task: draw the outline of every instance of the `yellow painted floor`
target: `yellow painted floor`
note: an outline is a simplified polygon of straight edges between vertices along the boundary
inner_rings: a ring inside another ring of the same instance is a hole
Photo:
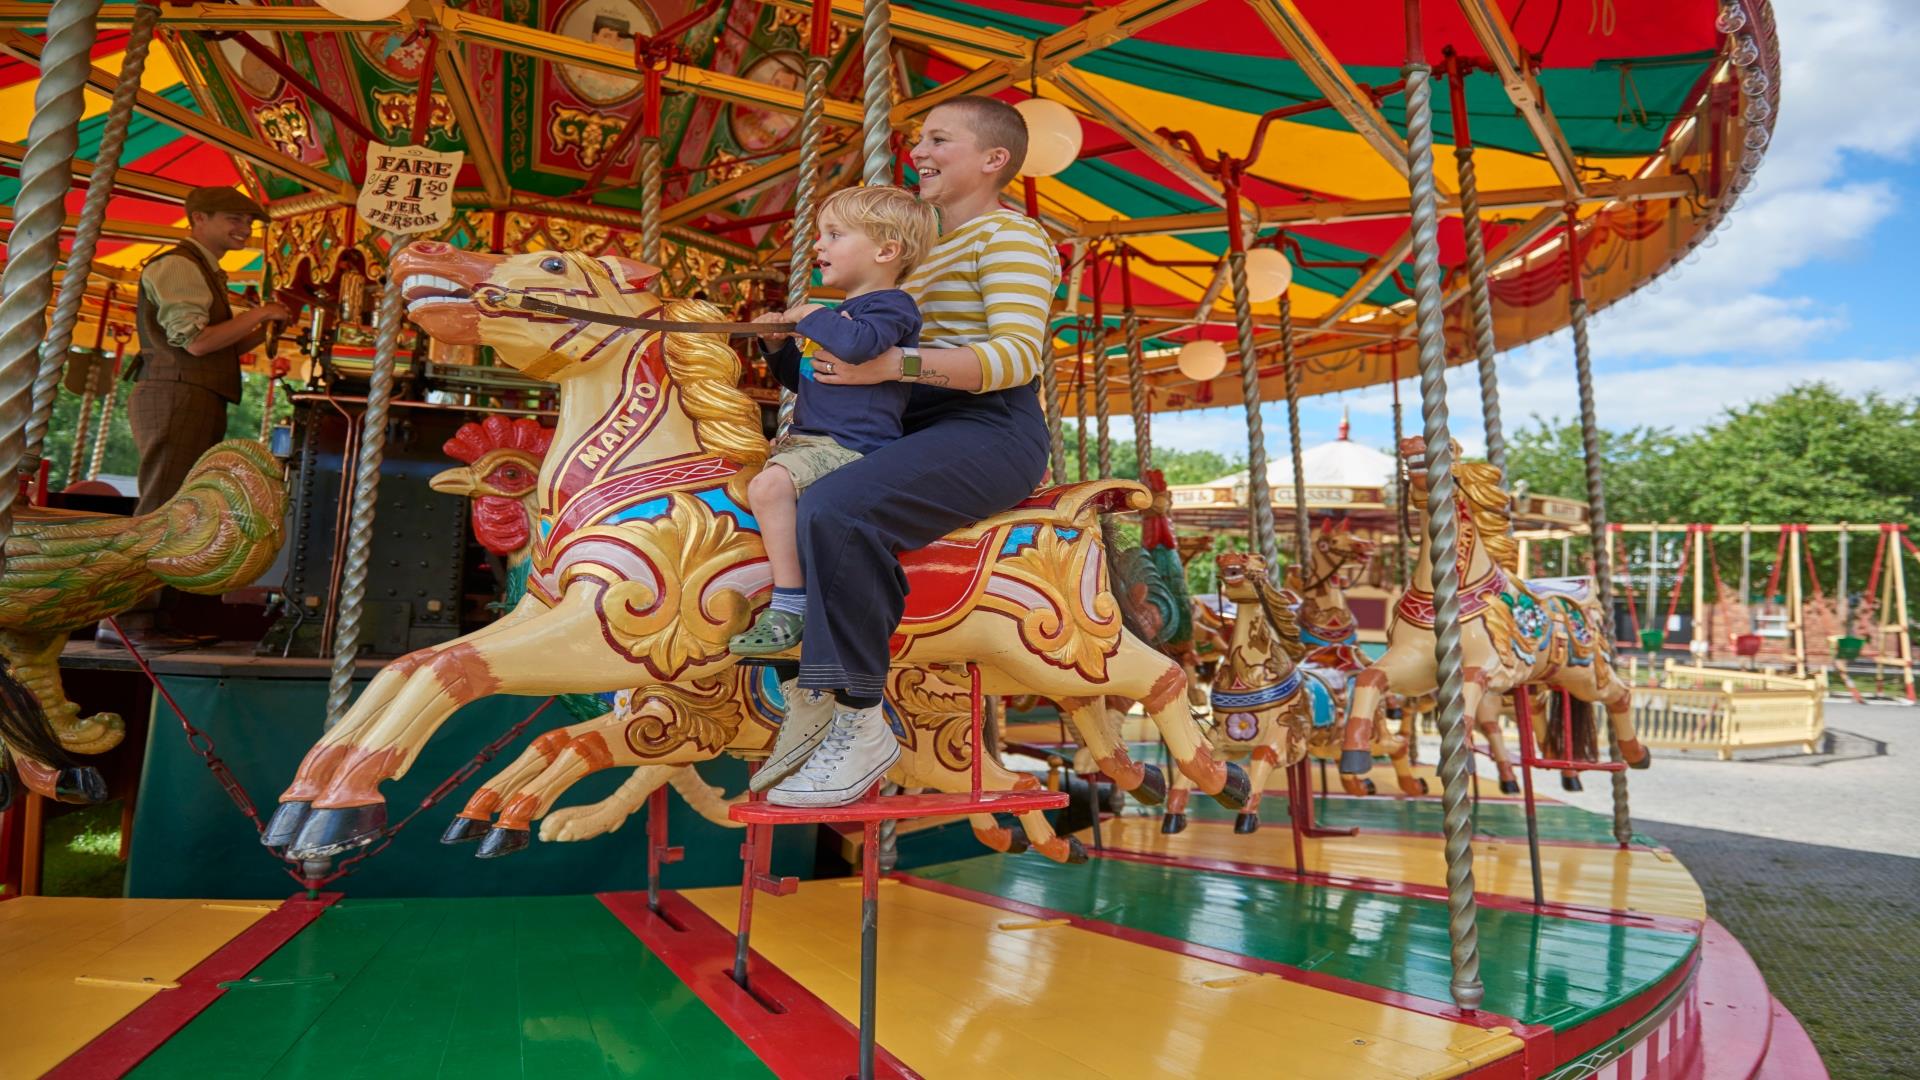
[[[1706,913],[1704,897],[1686,868],[1667,851],[1542,845],[1543,894],[1551,902],[1703,920]],[[1108,845],[1134,851],[1294,868],[1291,832],[1283,825],[1265,825],[1256,833],[1242,836],[1223,826],[1195,824],[1182,833],[1169,836],[1159,832],[1159,818],[1129,816],[1103,823],[1103,838]],[[1440,838],[1364,834],[1360,836],[1304,840],[1308,871],[1445,888],[1445,869]],[[1531,878],[1526,842],[1479,838],[1473,842],[1475,885],[1480,892],[1531,899]],[[1090,830],[1080,833],[1083,843],[1092,843]]]
[[[23,897],[0,903],[0,1044],[0,1077],[33,1077],[52,1067],[115,1023],[279,905],[276,901],[135,900]]]
[[[1520,1041],[1503,1029],[1487,1031],[1105,936],[887,881],[881,891],[879,1043],[928,1078],[1226,1076],[1283,1076],[1300,1080],[1454,1076],[1520,1050]],[[792,896],[756,900],[753,948],[851,1021],[857,1023],[860,901],[858,882],[806,882]],[[738,889],[717,887],[684,894],[730,930],[736,925]],[[1153,1010],[1152,1022],[1139,1022],[1140,1009]]]

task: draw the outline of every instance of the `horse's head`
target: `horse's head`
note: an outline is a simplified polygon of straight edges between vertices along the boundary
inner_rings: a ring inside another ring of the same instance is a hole
[[[467,464],[433,476],[429,485],[436,491],[472,499],[471,514],[476,537],[492,553],[511,559],[525,556],[529,551],[536,508],[536,481],[554,433],[529,417],[511,421],[497,415],[463,425],[443,448],[448,455]]]
[[[1337,526],[1331,518],[1326,518],[1313,538],[1313,577],[1328,581],[1341,590],[1352,587],[1375,553],[1376,544],[1353,533],[1350,519],[1342,519]]]
[[[511,255],[461,250],[440,242],[415,242],[395,258],[389,272],[399,276],[409,318],[431,336],[449,344],[490,345],[504,362],[536,378],[563,379],[578,363],[600,358],[603,344],[612,336],[632,334],[632,330],[523,309],[522,300],[539,300],[600,313],[631,316],[651,316],[661,303],[648,289],[659,269],[621,257],[547,251]]]
[[[1259,583],[1265,580],[1268,572],[1264,556],[1250,552],[1231,552],[1216,556],[1216,565],[1221,591],[1229,599],[1238,604],[1254,602],[1260,598]]]

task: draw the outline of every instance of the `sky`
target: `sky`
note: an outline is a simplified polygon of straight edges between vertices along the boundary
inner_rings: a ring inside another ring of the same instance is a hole
[[[1782,52],[1781,106],[1768,156],[1736,207],[1692,258],[1590,321],[1597,413],[1603,427],[1649,425],[1687,431],[1704,427],[1733,407],[1769,397],[1799,383],[1824,380],[1852,393],[1871,389],[1902,396],[1920,395],[1920,348],[1909,317],[1916,308],[1912,253],[1920,248],[1920,181],[1913,172],[1920,145],[1920,108],[1911,73],[1920,45],[1920,19],[1911,0],[1773,0]],[[1570,335],[1563,332],[1504,353],[1499,364],[1502,415],[1508,431],[1540,419],[1573,419],[1578,408]],[[1335,438],[1343,409],[1351,412],[1354,439],[1387,450],[1392,444],[1391,392],[1384,386],[1305,400],[1301,412],[1305,446]],[[1214,450],[1243,460],[1247,452],[1243,408],[1235,406],[1154,417],[1155,446]],[[1447,370],[1452,431],[1469,455],[1485,452],[1477,379],[1470,364]],[[1268,455],[1288,454],[1284,404],[1264,409]],[[1418,430],[1418,385],[1402,382],[1409,430]],[[1116,436],[1131,437],[1130,425],[1116,416]]]

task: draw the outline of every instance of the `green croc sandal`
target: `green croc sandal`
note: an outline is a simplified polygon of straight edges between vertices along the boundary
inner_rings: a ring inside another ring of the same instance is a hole
[[[766,656],[785,652],[797,646],[801,639],[804,622],[803,616],[794,613],[769,609],[761,613],[755,624],[746,631],[730,639],[728,651],[737,656]]]

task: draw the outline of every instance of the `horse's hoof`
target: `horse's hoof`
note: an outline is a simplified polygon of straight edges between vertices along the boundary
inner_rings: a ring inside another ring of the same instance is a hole
[[[1226,774],[1226,779],[1222,789],[1213,797],[1225,808],[1238,811],[1244,809],[1252,799],[1252,790],[1250,778],[1241,766],[1233,762],[1225,762],[1224,766]]]
[[[1162,816],[1160,830],[1162,834],[1169,835],[1179,834],[1187,828],[1187,815],[1183,813],[1167,813]]]
[[[1233,831],[1237,834],[1250,834],[1259,830],[1260,822],[1257,813],[1243,812],[1236,815]]]
[[[76,766],[60,770],[55,781],[55,800],[64,803],[90,805],[104,802],[108,796],[108,789],[104,778],[96,767],[88,766]]]
[[[1340,773],[1347,775],[1362,776],[1372,771],[1374,760],[1372,754],[1365,749],[1344,749],[1341,753],[1338,766]]]
[[[443,844],[452,845],[480,840],[487,833],[491,826],[490,821],[456,816],[449,824],[439,840]]]
[[[1422,795],[1426,795],[1431,793],[1431,786],[1429,782],[1426,778],[1422,777],[1417,779],[1417,794]]]
[[[1068,848],[1065,863],[1072,865],[1084,864],[1089,861],[1089,856],[1084,846],[1077,838],[1067,837]]]
[[[1501,794],[1510,796],[1521,794],[1522,788],[1518,780],[1514,779],[1503,779],[1499,780],[1499,786]]]
[[[1342,773],[1340,777],[1343,790],[1349,796],[1363,796],[1371,794],[1370,788],[1373,782],[1368,778],[1363,776],[1355,776]]]
[[[1651,752],[1641,746],[1641,755],[1638,760],[1632,760],[1628,761],[1629,768],[1636,770],[1645,770],[1650,768],[1652,763],[1652,757]]]
[[[475,853],[475,857],[484,859],[500,857],[524,850],[530,845],[530,830],[508,828],[496,826],[489,829]]]
[[[1563,790],[1567,792],[1584,792],[1584,785],[1577,774],[1570,774],[1561,776],[1561,785]]]
[[[304,860],[329,857],[374,843],[384,833],[387,823],[387,810],[384,802],[352,807],[315,809],[302,826],[288,853],[292,858]]]
[[[1362,779],[1362,785],[1364,794],[1369,796],[1376,795],[1378,791],[1377,785],[1374,780],[1369,777]]]
[[[1167,781],[1164,773],[1157,765],[1144,764],[1141,785],[1127,793],[1137,801],[1147,806],[1158,806],[1164,802],[1168,788]]]
[[[279,803],[261,835],[261,844],[271,847],[285,847],[295,839],[311,810],[311,801],[298,800]]]
[[[1031,849],[1031,842],[1022,824],[1016,822],[1008,827],[1009,841],[1006,854],[1021,854]]]

